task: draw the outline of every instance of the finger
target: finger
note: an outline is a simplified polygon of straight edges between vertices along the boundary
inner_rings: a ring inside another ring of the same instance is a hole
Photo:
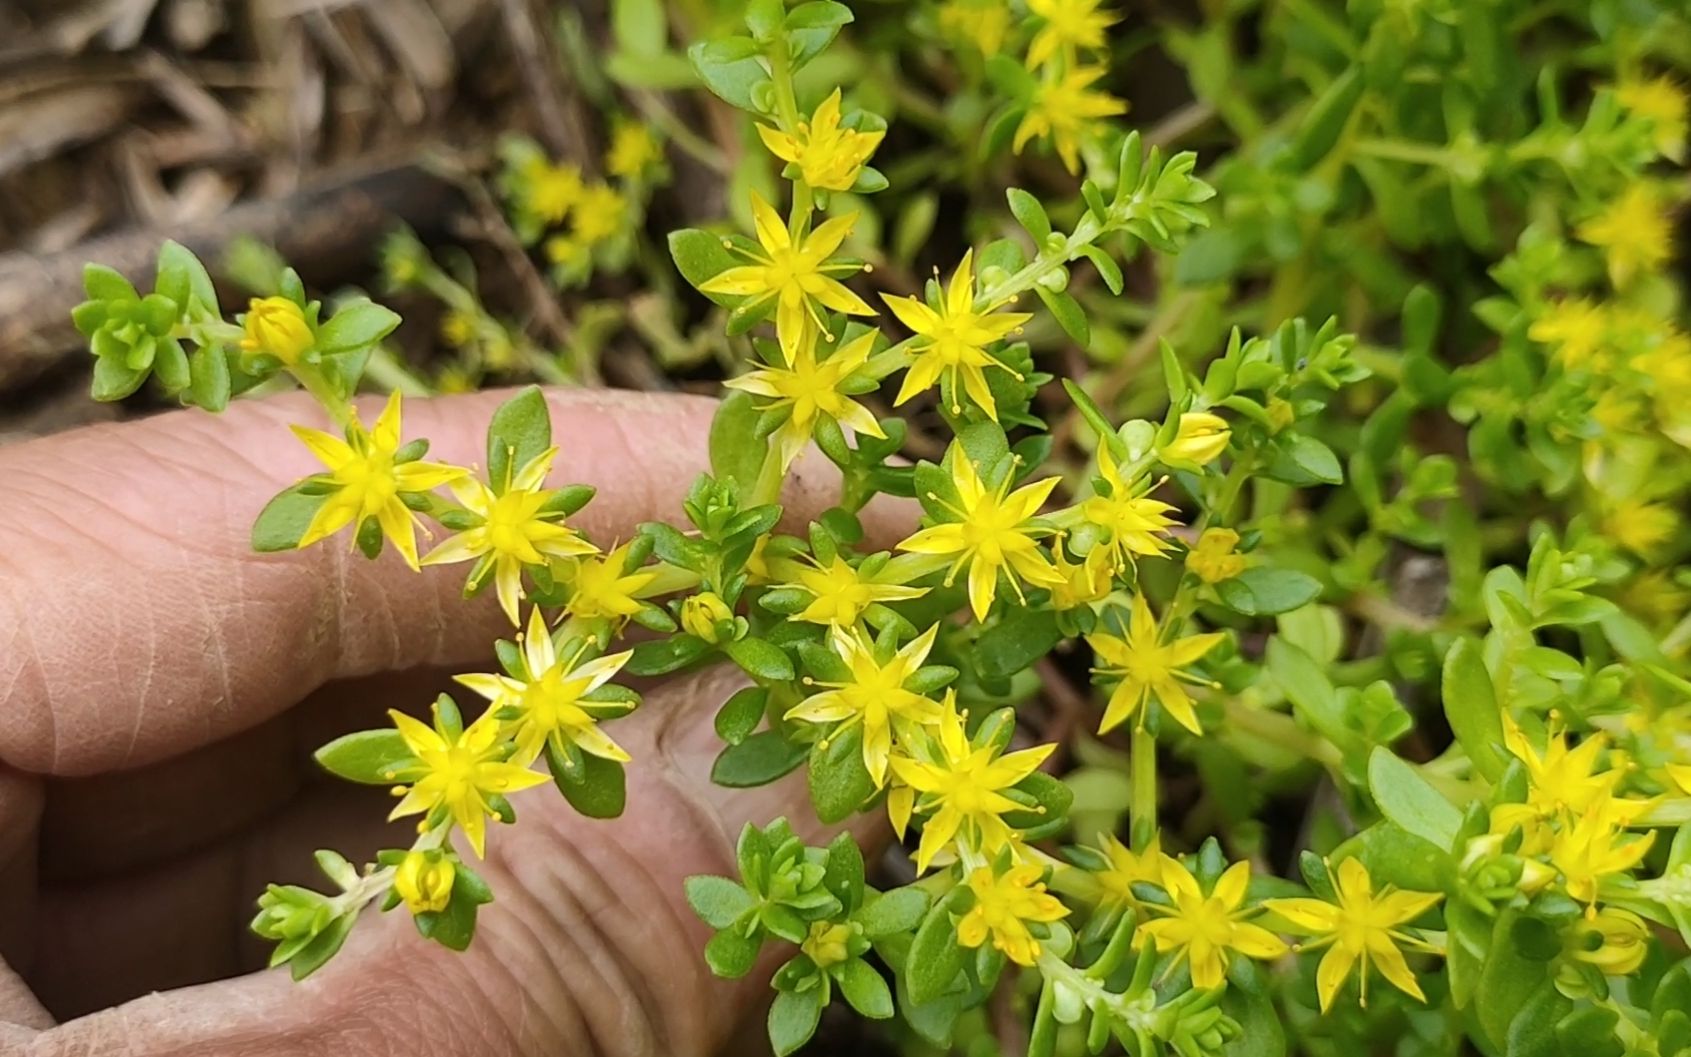
[[[490,834],[489,857],[479,868],[495,889],[496,901],[482,909],[475,944],[461,956],[424,942],[399,912],[362,921],[340,957],[300,986],[278,971],[151,996],[38,1035],[27,1057],[184,1057],[239,1052],[245,1057],[276,1057],[311,1051],[363,1057],[404,1052],[410,1057],[585,1054],[701,1056],[715,1052],[747,1011],[766,999],[768,969],[792,949],[770,953],[759,973],[743,981],[711,978],[700,955],[709,932],[684,905],[682,881],[694,873],[734,874],[732,837],[744,823],[786,815],[814,843],[827,836],[810,811],[800,775],[757,790],[726,790],[710,785],[706,774],[716,748],[707,716],[741,682],[719,669],[657,691],[617,732],[636,756],[629,772],[629,809],[623,818],[605,823],[581,818],[556,796],[537,789],[518,800],[519,823]],[[867,839],[881,832],[877,818],[861,817],[855,827]]]
[[[300,553],[254,556],[247,547],[251,522],[271,494],[317,468],[283,427],[321,415],[298,396],[238,404],[219,419],[188,410],[119,426],[96,427],[0,450],[0,473],[9,491],[0,524],[0,683],[9,701],[0,718],[0,761],[36,773],[83,774],[143,764],[228,735],[275,713],[332,677],[468,661],[481,656],[504,622],[488,598],[469,606],[457,599],[463,569],[440,568],[413,575],[391,554],[374,563],[354,559],[340,538]],[[682,496],[705,464],[711,400],[608,391],[569,391],[550,394],[556,440],[563,451],[555,477],[597,486],[600,494],[575,522],[601,542],[627,537],[642,519],[679,520]],[[487,417],[506,394],[488,393],[410,404],[405,434],[432,439],[434,458],[466,464],[482,462]],[[819,459],[796,466],[783,501],[801,518],[831,505],[838,483],[830,465]],[[871,526],[887,527],[889,516],[871,510]]]
[[[35,909],[36,839],[42,804],[40,781],[0,768],[0,1043],[6,1042],[8,1027],[45,1028],[53,1021],[7,965],[27,965],[34,951],[29,924]]]

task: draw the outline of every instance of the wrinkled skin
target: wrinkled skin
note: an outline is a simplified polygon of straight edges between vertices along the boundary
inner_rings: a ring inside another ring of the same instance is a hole
[[[495,892],[471,951],[458,955],[420,939],[403,912],[366,915],[339,957],[302,985],[261,967],[265,950],[246,930],[256,896],[270,879],[326,886],[310,865],[310,849],[329,846],[359,857],[410,841],[407,824],[385,824],[386,791],[344,786],[315,772],[308,751],[338,733],[377,725],[389,705],[421,712],[452,671],[488,669],[493,638],[511,633],[490,596],[461,601],[462,566],[411,574],[391,552],[369,564],[338,538],[302,554],[252,555],[249,524],[268,496],[314,468],[284,424],[320,422],[320,411],[298,397],[239,404],[219,419],[192,410],[0,448],[0,956],[0,1054],[28,1057],[206,1057],[712,1054],[766,998],[767,964],[745,982],[715,981],[699,957],[708,932],[684,906],[681,881],[692,872],[732,873],[732,838],[744,822],[788,815],[807,837],[823,837],[799,781],[743,792],[712,787],[706,777],[717,746],[709,720],[734,683],[721,669],[650,688],[643,708],[613,728],[632,755],[627,816],[609,823],[580,819],[549,786],[518,795],[519,825],[492,828],[483,873]],[[646,519],[680,520],[679,500],[703,465],[711,401],[675,396],[574,392],[551,397],[559,456],[556,480],[596,484],[600,494],[575,522],[607,547]],[[484,427],[500,393],[408,404],[405,435],[433,439],[432,459],[480,464]],[[785,497],[790,528],[830,505],[834,481],[825,462],[801,460]],[[911,527],[907,509],[870,508],[870,532],[883,547]]]

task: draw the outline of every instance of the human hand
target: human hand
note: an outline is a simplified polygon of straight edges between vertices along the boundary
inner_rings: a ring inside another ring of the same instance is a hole
[[[386,707],[423,710],[448,672],[485,665],[493,638],[509,630],[491,597],[460,600],[461,569],[410,572],[391,554],[369,564],[338,540],[284,556],[250,552],[249,524],[271,493],[315,468],[283,427],[312,415],[303,398],[238,404],[218,420],[194,411],[81,431],[0,450],[0,696],[0,945],[50,1008],[76,1017],[59,1026],[0,960],[0,1053],[44,1057],[335,1054],[339,1057],[713,1053],[766,991],[766,972],[737,982],[712,978],[698,954],[709,932],[684,906],[682,880],[691,873],[732,873],[732,839],[744,822],[787,815],[807,839],[820,836],[800,780],[740,792],[711,786],[707,771],[718,747],[710,719],[735,679],[721,668],[657,686],[615,732],[632,755],[627,814],[609,823],[586,819],[542,788],[519,799],[520,824],[491,832],[483,872],[498,898],[480,914],[477,943],[461,955],[422,940],[402,911],[360,925],[339,957],[302,984],[279,971],[222,979],[264,963],[261,945],[245,929],[265,880],[306,878],[313,847],[370,853],[384,840],[382,791],[346,786],[317,775],[308,750],[343,732],[373,725]],[[671,517],[703,463],[711,401],[630,393],[576,392],[551,396],[562,475],[600,490],[575,522],[603,545],[630,535],[639,521]],[[408,423],[448,461],[471,463],[499,393],[408,404]],[[796,466],[784,499],[793,525],[831,505],[831,466]],[[871,505],[864,518],[871,535],[894,538],[905,512]],[[124,1001],[146,991],[217,980]]]

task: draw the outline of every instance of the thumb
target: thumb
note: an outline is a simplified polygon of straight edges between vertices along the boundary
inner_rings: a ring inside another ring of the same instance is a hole
[[[342,954],[316,975],[296,985],[281,970],[150,996],[39,1034],[22,1052],[28,1057],[214,1057],[271,1057],[322,1052],[344,1057],[478,1057],[485,1054],[544,1057],[703,1057],[720,1049],[749,1010],[762,1006],[777,955],[771,951],[750,978],[729,982],[711,977],[701,953],[710,932],[686,906],[682,882],[695,873],[735,874],[733,837],[747,821],[762,824],[784,814],[807,841],[820,844],[830,836],[812,813],[800,774],[755,790],[727,790],[712,785],[707,775],[717,748],[709,716],[744,681],[721,667],[659,688],[617,730],[630,753],[628,813],[614,821],[585,820],[554,794],[540,788],[518,799],[519,823],[490,833],[488,860],[478,866],[496,895],[481,911],[475,942],[461,955],[420,939],[402,911],[359,923]],[[861,816],[852,823],[856,837],[873,845],[886,839],[878,817]]]

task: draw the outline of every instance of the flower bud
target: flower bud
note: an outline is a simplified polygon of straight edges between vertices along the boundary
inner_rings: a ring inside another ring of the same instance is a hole
[[[706,592],[684,599],[681,609],[681,624],[686,631],[710,643],[718,643],[724,638],[719,630],[721,624],[733,621],[733,612],[714,592]]]
[[[394,890],[413,914],[443,911],[450,901],[456,874],[456,870],[451,860],[441,853],[411,850],[397,868],[394,881]]]
[[[289,366],[297,364],[303,355],[315,342],[315,338],[301,308],[292,301],[281,296],[252,300],[244,320],[245,337],[238,344],[245,353],[269,355]]]
[[[1176,437],[1161,449],[1160,456],[1164,461],[1202,466],[1208,464],[1224,452],[1230,440],[1230,430],[1225,420],[1209,412],[1187,412],[1180,415]]]
[[[817,967],[824,970],[846,961],[849,955],[847,944],[851,936],[851,926],[844,924],[835,924],[824,921],[818,921],[811,924],[807,938],[801,945],[802,951],[811,958]]]
[[[1236,531],[1226,528],[1210,528],[1203,532],[1196,545],[1188,553],[1185,560],[1185,566],[1206,583],[1214,584],[1237,576],[1245,568],[1245,558],[1235,551],[1241,537]]]

